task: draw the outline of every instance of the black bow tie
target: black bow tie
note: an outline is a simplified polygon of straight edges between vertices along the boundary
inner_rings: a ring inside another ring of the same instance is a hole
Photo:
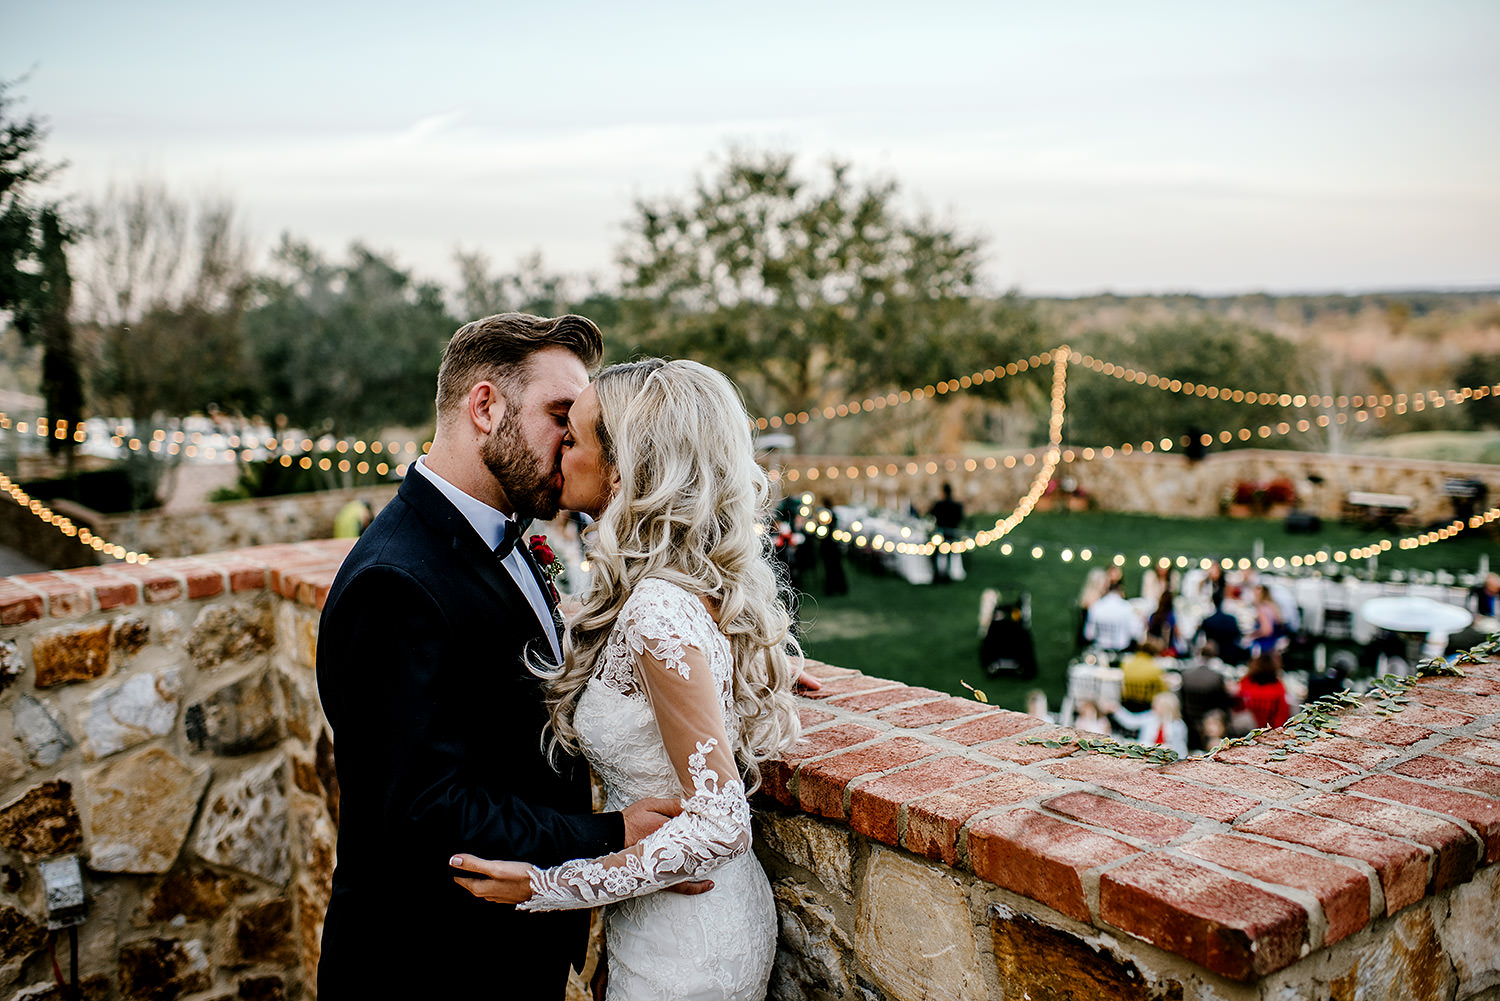
[[[532,518],[521,520],[505,519],[503,537],[493,550],[497,560],[503,560],[516,548],[526,530],[531,526]]]

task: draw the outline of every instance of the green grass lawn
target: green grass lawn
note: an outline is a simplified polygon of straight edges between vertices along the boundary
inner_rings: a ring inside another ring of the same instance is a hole
[[[1340,550],[1377,541],[1389,534],[1329,523],[1316,535],[1287,535],[1279,521],[1266,519],[1175,519],[1110,512],[1034,513],[1009,538],[1013,553],[1005,557],[997,544],[966,555],[967,580],[943,585],[915,586],[894,575],[878,575],[847,559],[848,595],[823,596],[819,574],[803,581],[802,640],[808,656],[883,677],[965,696],[963,681],[983,690],[992,704],[1021,710],[1027,689],[1042,688],[1054,709],[1066,691],[1066,668],[1073,655],[1077,615],[1075,604],[1089,568],[1105,565],[1117,552],[1125,555],[1127,594],[1137,594],[1141,576],[1139,556],[1249,557],[1258,538],[1268,558],[1307,553],[1325,546]],[[1031,682],[987,678],[980,666],[978,612],[982,590],[994,586],[1004,594],[1026,590],[1032,598],[1032,628],[1039,664],[1038,678]],[[1500,543],[1494,533],[1474,532],[1411,551],[1393,550],[1379,556],[1379,569],[1474,570],[1482,553],[1500,570]],[[1057,552],[1064,547],[1093,549],[1092,561],[1063,562]],[[971,519],[971,527],[993,525],[994,517]],[[1034,545],[1044,546],[1047,555],[1034,560],[1029,552]]]

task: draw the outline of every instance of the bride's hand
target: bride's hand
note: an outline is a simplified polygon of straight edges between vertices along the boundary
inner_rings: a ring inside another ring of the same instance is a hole
[[[534,867],[526,863],[506,861],[492,861],[465,854],[459,854],[450,859],[450,866],[477,874],[469,877],[455,876],[453,881],[477,897],[497,903],[518,904],[530,899],[532,895],[530,877]]]

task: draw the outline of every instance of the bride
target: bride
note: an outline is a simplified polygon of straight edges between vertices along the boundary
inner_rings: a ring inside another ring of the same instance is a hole
[[[775,951],[776,920],[769,883],[753,852],[746,789],[758,786],[759,762],[789,747],[799,733],[791,691],[798,670],[788,615],[779,600],[766,537],[757,531],[758,514],[767,509],[769,482],[753,457],[749,419],[733,385],[721,374],[696,362],[649,360],[606,368],[571,408],[563,448],[564,506],[597,516],[590,553],[593,583],[564,637],[562,666],[544,671],[553,750],[581,751],[603,781],[610,810],[647,796],[681,797],[684,811],[633,847],[602,858],[573,860],[545,870],[523,863],[455,856],[452,865],[484,876],[457,880],[478,897],[537,911],[606,905],[607,999],[763,999]],[[712,875],[713,890],[696,896],[655,891]]]

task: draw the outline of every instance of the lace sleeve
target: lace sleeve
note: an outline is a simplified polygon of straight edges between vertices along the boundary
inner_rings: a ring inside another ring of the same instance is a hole
[[[643,683],[684,796],[682,812],[634,846],[605,857],[570,861],[549,869],[531,872],[532,898],[519,906],[524,910],[552,910],[590,907],[645,894],[684,881],[701,879],[726,862],[746,853],[751,847],[750,810],[723,722],[721,697],[703,651],[684,637],[671,616],[643,615],[625,624],[638,675]]]

